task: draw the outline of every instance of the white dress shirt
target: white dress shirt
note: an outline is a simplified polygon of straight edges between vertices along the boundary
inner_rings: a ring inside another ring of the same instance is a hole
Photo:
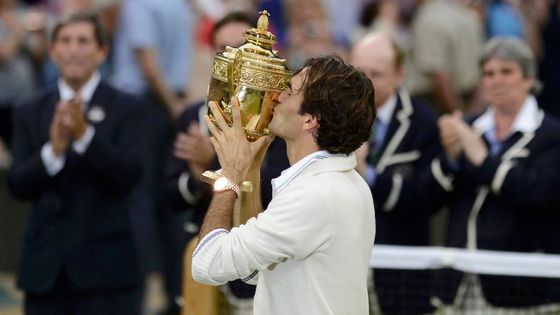
[[[95,72],[86,83],[79,91],[73,90],[61,77],[58,81],[58,85],[60,100],[64,102],[69,101],[76,97],[78,93],[82,101],[83,111],[86,112],[90,101],[101,80],[100,72]],[[53,149],[52,145],[49,141],[42,146],[41,153],[41,158],[48,174],[53,177],[62,170],[65,164],[65,155],[56,155]],[[91,142],[95,133],[94,127],[90,124],[88,124],[86,131],[81,137],[72,143],[72,147],[77,154],[83,155]]]

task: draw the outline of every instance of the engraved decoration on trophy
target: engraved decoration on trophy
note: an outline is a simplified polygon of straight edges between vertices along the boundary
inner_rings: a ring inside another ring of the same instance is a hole
[[[253,141],[264,135],[269,135],[268,125],[272,118],[272,111],[279,94],[287,88],[291,75],[285,59],[279,58],[272,48],[276,41],[275,35],[268,31],[268,18],[269,14],[266,10],[261,12],[257,24],[257,28],[248,29],[245,33],[246,43],[237,48],[227,46],[225,51],[215,55],[211,71],[211,78],[207,94],[206,102],[215,101],[228,124],[232,124],[232,116],[230,99],[233,95],[238,99],[240,106],[242,125],[249,141]],[[206,182],[211,183],[220,176],[219,172],[205,171],[202,179]],[[251,191],[250,183],[244,183],[242,190]],[[214,120],[212,113],[208,110],[209,117]]]

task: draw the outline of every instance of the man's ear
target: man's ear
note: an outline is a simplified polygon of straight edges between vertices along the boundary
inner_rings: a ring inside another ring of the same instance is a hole
[[[313,130],[319,126],[319,122],[317,118],[308,113],[306,113],[302,115],[303,119],[303,129],[306,130]]]
[[[106,44],[106,45],[99,47],[98,61],[99,65],[103,64],[107,58],[110,48],[109,44]]]

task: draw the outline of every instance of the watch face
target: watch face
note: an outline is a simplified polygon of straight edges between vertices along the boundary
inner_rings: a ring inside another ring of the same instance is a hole
[[[214,184],[214,190],[217,191],[221,191],[225,189],[227,185],[227,180],[225,177],[221,177],[216,180]]]
[[[227,178],[225,177],[219,177],[214,183],[213,187],[215,192],[220,192],[228,190],[234,191],[236,195],[238,198],[240,194],[240,190],[239,186]]]

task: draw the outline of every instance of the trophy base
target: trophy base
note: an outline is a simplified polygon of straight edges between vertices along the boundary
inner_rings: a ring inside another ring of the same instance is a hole
[[[201,179],[201,181],[207,183],[211,185],[213,185],[216,180],[222,176],[221,173],[221,168],[220,170],[214,171],[206,171],[202,174]],[[253,190],[253,184],[249,181],[244,181],[241,186],[240,188],[242,192],[252,192]]]

